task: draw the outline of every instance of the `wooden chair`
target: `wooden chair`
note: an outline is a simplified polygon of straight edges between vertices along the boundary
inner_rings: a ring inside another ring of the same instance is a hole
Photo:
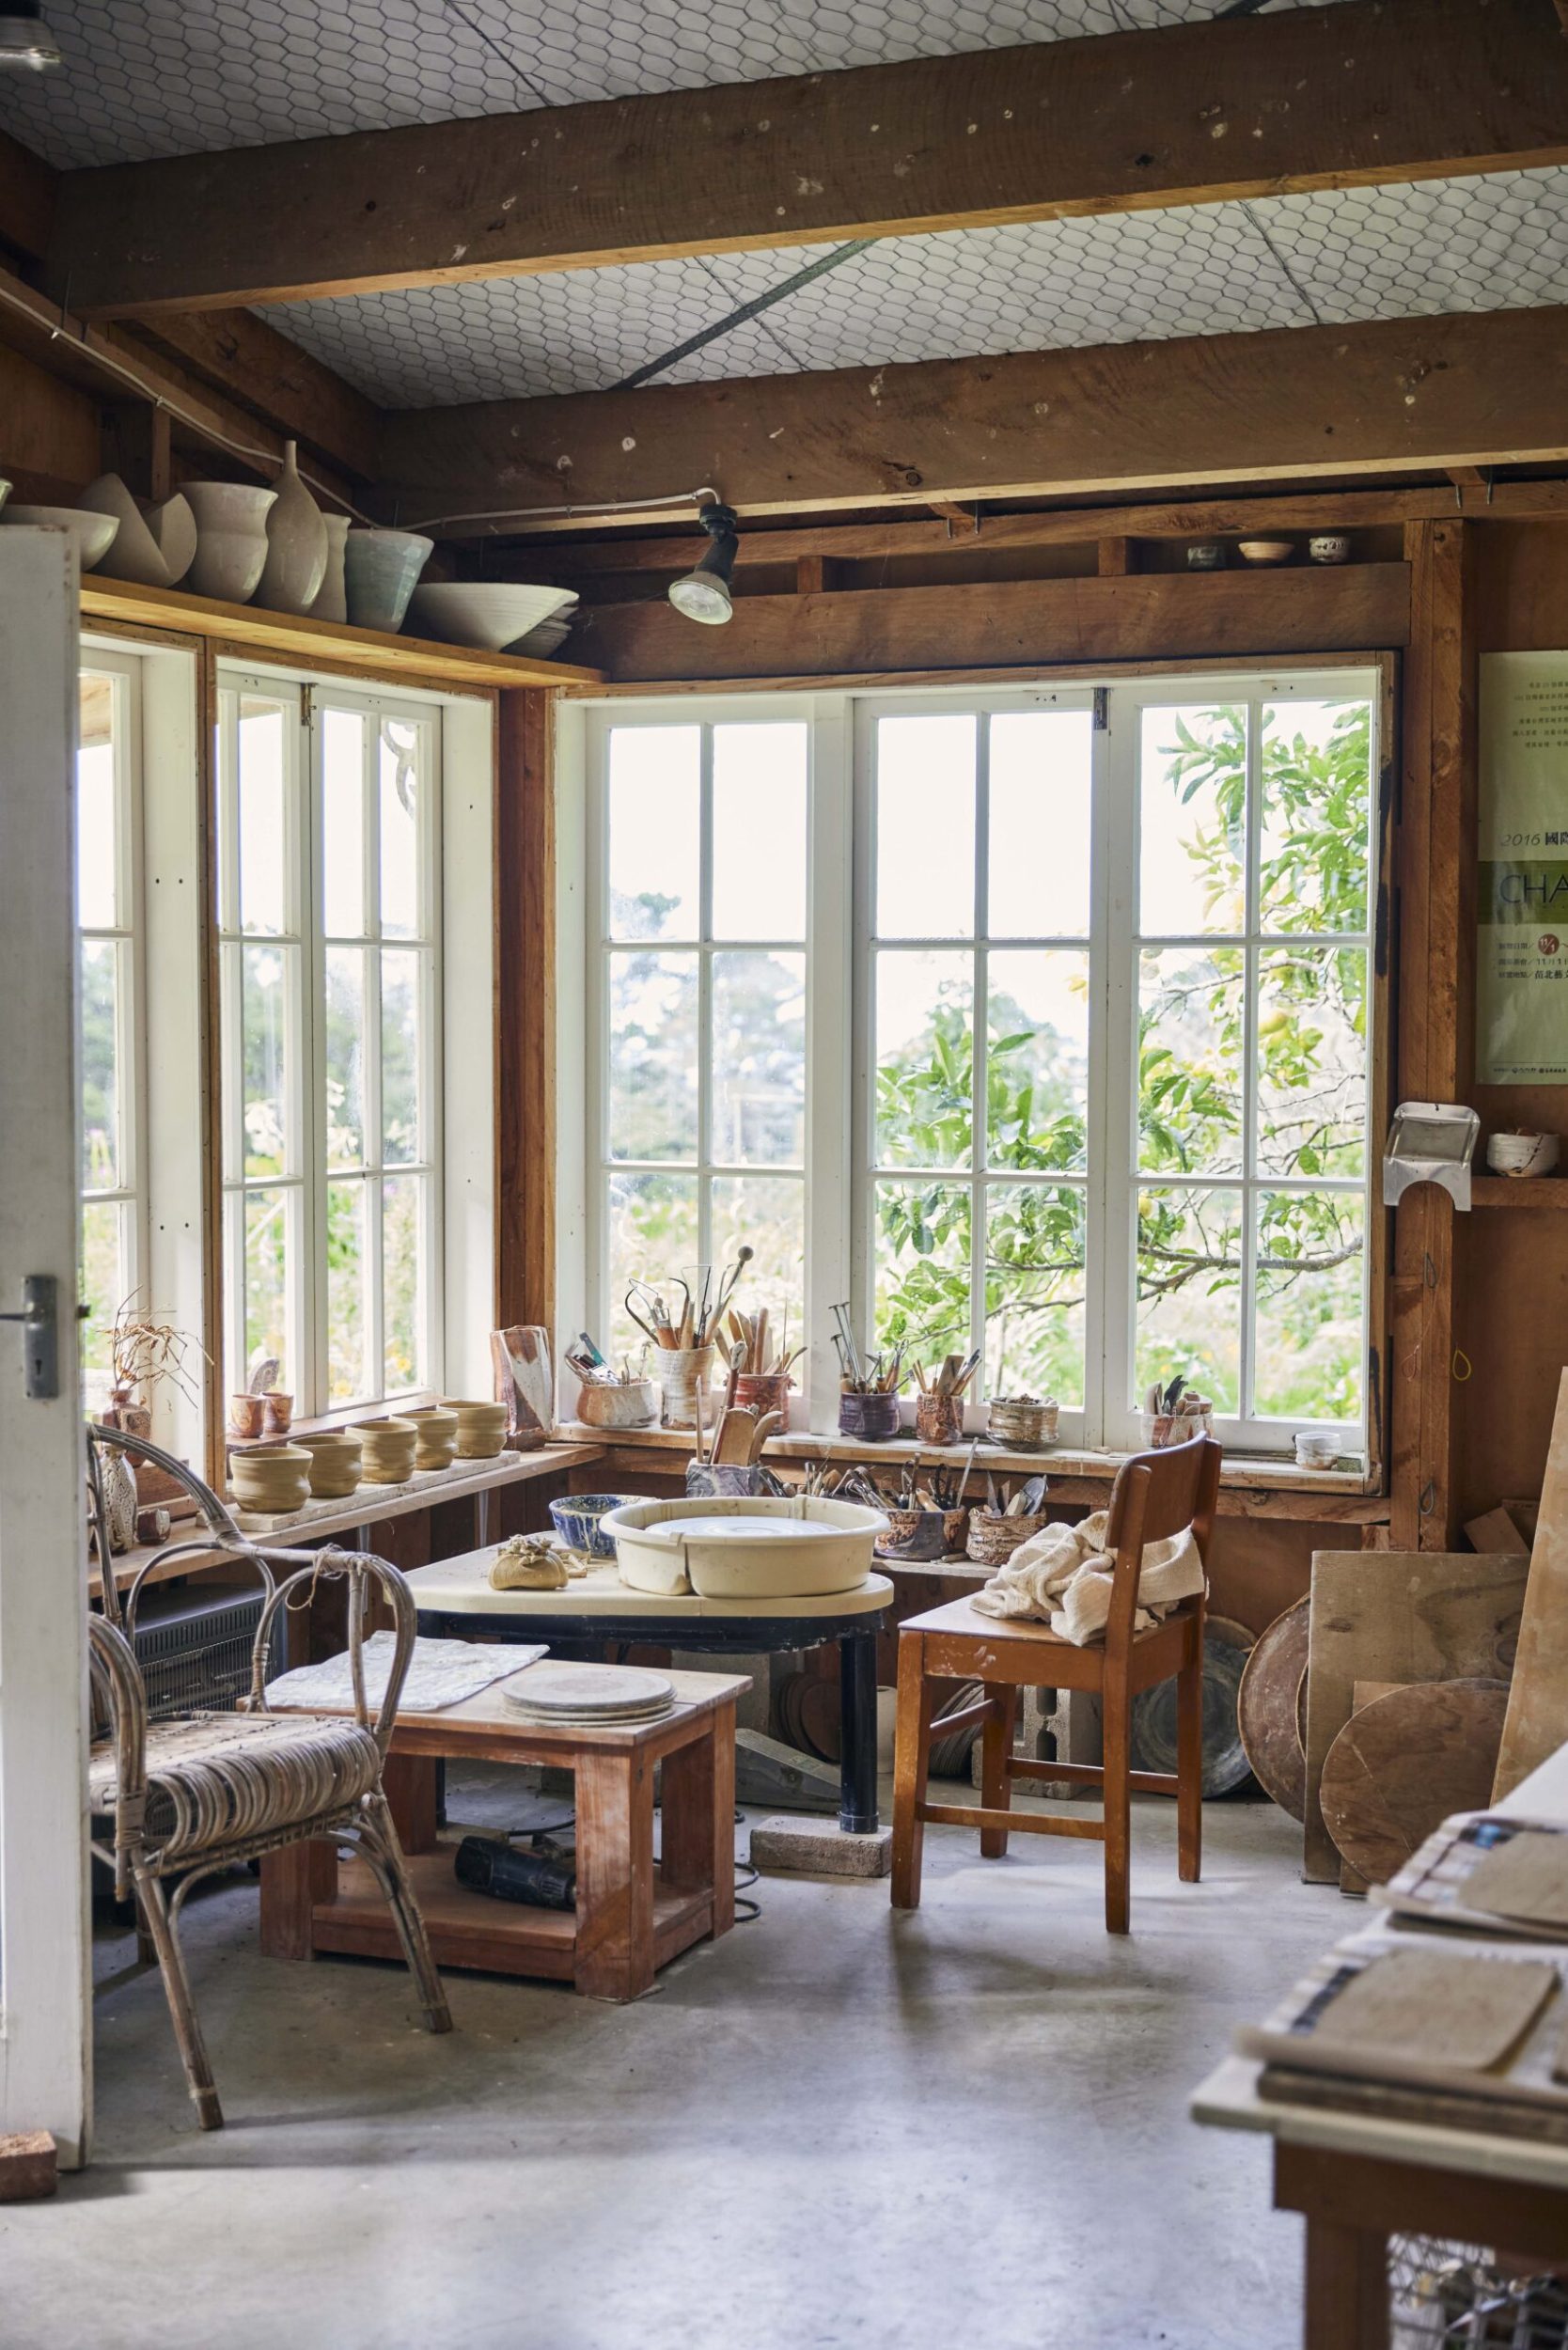
[[[268,1550],[246,1541],[220,1501],[183,1465],[139,1438],[95,1426],[88,1434],[107,1614],[89,1617],[89,1659],[97,1717],[107,1729],[90,1747],[88,1777],[92,1852],[114,1871],[117,1897],[135,1899],[140,1925],[159,1964],[188,2084],[202,2129],[222,2127],[222,2115],[179,1939],[180,1912],[192,1887],[205,1876],[317,1837],[357,1848],[386,1893],[430,2030],[447,2032],[452,2021],[382,1783],[383,1766],[416,1637],[416,1604],[399,1570],[369,1555]],[[190,1485],[220,1540],[182,1545],[243,1560],[257,1572],[267,1596],[253,1645],[250,1711],[151,1722],[146,1685],[133,1644],[139,1575],[122,1609],[116,1592],[102,1500],[101,1447],[150,1458]],[[274,1716],[267,1711],[264,1684],[279,1609],[302,1602],[319,1580],[347,1579],[353,1716]],[[391,1610],[396,1648],[385,1692],[373,1719],[366,1700],[362,1656],[364,1624],[372,1593]],[[294,1569],[278,1583],[274,1566]]]
[[[1132,1456],[1118,1472],[1110,1503],[1106,1547],[1114,1553],[1113,1591],[1105,1641],[1081,1648],[1058,1637],[1043,1622],[982,1615],[966,1597],[906,1620],[900,1629],[892,1888],[893,1906],[913,1909],[919,1902],[924,1822],[979,1827],[982,1857],[1003,1856],[1011,1829],[1095,1839],[1105,1845],[1105,1928],[1119,1934],[1129,1931],[1130,1791],[1176,1793],[1180,1877],[1196,1883],[1200,1865],[1203,1595],[1186,1601],[1143,1634],[1133,1630],[1143,1546],[1190,1528],[1206,1566],[1222,1448],[1206,1437],[1178,1448]],[[1104,1765],[1033,1761],[1011,1752],[1018,1691],[1027,1685],[1091,1691],[1102,1700]],[[1130,1769],[1130,1707],[1137,1693],[1173,1675],[1178,1680],[1178,1768],[1175,1776]],[[980,1808],[929,1803],[927,1786],[932,1741],[979,1722],[982,1735],[982,1799]],[[1104,1819],[1012,1812],[1010,1798],[1015,1778],[1099,1782],[1103,1791]],[[949,1677],[985,1684],[986,1698],[933,1725],[933,1683]]]

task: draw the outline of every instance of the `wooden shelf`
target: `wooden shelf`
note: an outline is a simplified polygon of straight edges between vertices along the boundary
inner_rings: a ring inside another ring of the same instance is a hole
[[[1553,1177],[1513,1179],[1506,1176],[1472,1176],[1471,1201],[1473,1208],[1503,1208],[1537,1211],[1568,1210],[1568,1180]]]
[[[227,646],[282,654],[307,666],[312,660],[328,660],[374,674],[478,688],[590,685],[603,682],[598,669],[428,641],[204,599],[174,589],[156,589],[89,574],[83,578],[81,600],[84,621],[133,623],[221,641]]]

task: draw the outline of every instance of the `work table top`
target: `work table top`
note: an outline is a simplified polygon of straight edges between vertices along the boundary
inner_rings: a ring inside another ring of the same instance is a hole
[[[696,1593],[666,1595],[633,1590],[621,1582],[614,1561],[602,1562],[560,1590],[496,1590],[488,1580],[498,1545],[467,1553],[411,1572],[407,1578],[419,1609],[445,1614],[508,1615],[548,1617],[584,1616],[792,1621],[877,1613],[891,1602],[894,1588],[886,1576],[873,1572],[860,1587],[842,1592],[740,1600],[709,1599]]]
[[[666,1676],[675,1687],[676,1709],[648,1722],[597,1726],[539,1724],[525,1719],[503,1695],[551,1661],[542,1658],[459,1702],[434,1712],[400,1715],[392,1731],[391,1747],[397,1753],[453,1755],[485,1751],[502,1743],[508,1747],[534,1747],[557,1753],[586,1746],[619,1749],[657,1741],[738,1697],[751,1686],[749,1676],[729,1673],[668,1669]],[[303,1707],[274,1706],[274,1712],[302,1711],[315,1715],[351,1713],[353,1706],[328,1707],[314,1702]]]

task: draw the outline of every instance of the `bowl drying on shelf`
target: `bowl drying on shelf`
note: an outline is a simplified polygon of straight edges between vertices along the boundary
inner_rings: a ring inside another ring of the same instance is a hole
[[[414,632],[484,651],[498,652],[576,600],[572,590],[503,582],[431,582],[416,588],[409,609]]]
[[[48,527],[62,531],[74,540],[82,572],[91,571],[103,559],[118,535],[119,518],[83,509],[13,503],[6,504],[0,518],[5,524]]]

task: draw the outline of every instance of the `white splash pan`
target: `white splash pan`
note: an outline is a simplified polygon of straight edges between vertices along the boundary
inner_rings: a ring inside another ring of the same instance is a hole
[[[600,1520],[602,1531],[614,1537],[620,1580],[635,1590],[675,1596],[692,1590],[706,1598],[741,1601],[825,1594],[859,1589],[871,1572],[873,1545],[889,1528],[885,1515],[870,1507],[825,1497],[782,1499],[769,1496],[661,1499],[624,1504]]]

